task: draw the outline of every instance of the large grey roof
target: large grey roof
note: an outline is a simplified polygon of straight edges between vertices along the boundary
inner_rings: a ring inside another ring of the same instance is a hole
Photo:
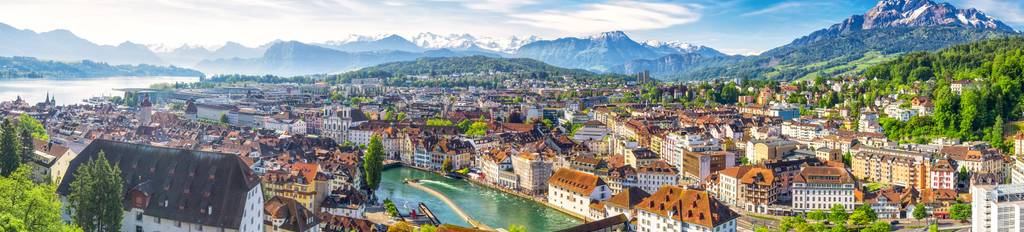
[[[60,183],[57,190],[60,195],[68,195],[71,182],[75,180],[74,170],[84,163],[98,156],[99,151],[103,151],[107,160],[120,168],[125,190],[124,202],[126,208],[134,206],[142,208],[145,215],[180,221],[237,229],[242,219],[247,192],[259,184],[259,179],[254,173],[237,155],[170,148],[103,140],[94,140],[69,164],[68,173]],[[140,191],[149,197],[149,201],[139,206],[129,201],[130,191]],[[212,208],[212,213],[207,212]]]

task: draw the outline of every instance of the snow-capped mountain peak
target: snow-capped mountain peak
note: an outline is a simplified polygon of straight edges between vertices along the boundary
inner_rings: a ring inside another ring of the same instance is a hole
[[[522,45],[539,40],[537,36],[531,36],[523,38],[514,36],[502,38],[500,37],[479,37],[468,34],[453,34],[443,35],[426,32],[415,35],[410,40],[419,47],[427,49],[450,49],[454,50],[481,49],[495,52],[508,53],[512,53]]]

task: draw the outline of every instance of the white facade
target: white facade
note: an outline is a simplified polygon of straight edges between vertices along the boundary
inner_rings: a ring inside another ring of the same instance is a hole
[[[737,227],[735,218],[728,221],[711,228],[700,225],[676,220],[654,213],[643,210],[638,210],[637,219],[636,231],[641,232],[661,232],[665,231],[696,232],[735,232]]]
[[[971,231],[976,232],[986,232],[990,231],[994,232],[1009,231],[1024,231],[1024,201],[1024,185],[1020,184],[1013,184],[1009,185],[1004,185],[972,186],[970,191],[972,198],[971,205]]]
[[[239,225],[231,227],[220,227],[189,222],[173,220],[145,215],[145,212],[137,208],[132,208],[124,212],[120,231],[148,231],[171,232],[190,232],[197,231],[220,232],[260,232],[264,231],[263,224],[264,216],[263,212],[264,204],[263,195],[261,187],[258,183],[254,188],[249,191],[246,196],[245,206],[241,220]]]
[[[847,210],[852,212],[857,203],[854,193],[855,191],[855,184],[851,183],[835,184],[809,183],[803,183],[797,182],[792,184],[792,207],[795,212],[809,212],[817,210],[829,211],[834,204],[842,204]]]

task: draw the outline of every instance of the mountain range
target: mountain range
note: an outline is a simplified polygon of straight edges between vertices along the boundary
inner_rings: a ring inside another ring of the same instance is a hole
[[[826,75],[855,75],[871,64],[891,59],[900,53],[940,49],[951,45],[997,37],[1020,35],[1017,31],[1002,22],[974,9],[959,9],[948,3],[939,4],[929,0],[883,0],[866,12],[794,40],[790,43],[753,56],[730,56],[708,47],[676,41],[635,41],[620,30],[582,37],[569,37],[545,40],[535,36],[498,38],[473,36],[469,34],[447,34],[421,33],[407,38],[391,34],[371,36],[354,35],[320,43],[306,43],[295,41],[273,41],[257,47],[249,47],[233,42],[228,42],[216,49],[192,45],[173,47],[156,45],[146,46],[125,41],[117,46],[99,45],[80,38],[65,29],[39,33],[0,24],[0,56],[28,56],[46,60],[72,61],[90,60],[115,64],[149,64],[193,67],[209,74],[238,73],[249,74],[299,75],[343,72],[393,61],[409,61],[424,57],[483,56],[533,59],[560,67],[612,73],[632,73],[648,70],[658,79],[693,80],[716,78],[756,78],[795,79]]]
[[[916,51],[932,51],[962,43],[1000,37],[1022,35],[999,20],[990,17],[975,9],[959,9],[948,3],[938,4],[929,0],[882,0],[862,15],[854,15],[843,21],[794,40],[790,43],[767,51],[755,56],[737,57],[725,60],[719,57],[694,57],[687,59],[679,57],[665,57],[627,62],[622,68],[613,71],[626,73],[651,70],[652,74],[663,79],[686,80],[696,80],[716,78],[767,78],[787,80],[806,78],[824,75],[857,75],[870,65],[892,59],[898,54]]]

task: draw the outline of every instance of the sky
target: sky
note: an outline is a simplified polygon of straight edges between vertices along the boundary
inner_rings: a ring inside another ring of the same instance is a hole
[[[126,41],[144,44],[165,44],[171,46],[186,44],[213,46],[232,40],[250,46],[257,46],[277,39],[319,42],[342,39],[352,34],[368,35],[395,34],[408,37],[423,32],[439,34],[466,33],[478,36],[502,37],[535,35],[547,39],[570,36],[584,36],[605,31],[622,30],[635,40],[680,41],[708,46],[730,54],[755,54],[788,43],[794,39],[843,20],[853,14],[862,14],[876,4],[876,0],[653,0],[645,1],[623,0],[599,1],[554,0],[213,0],[1,0],[0,5],[0,22],[19,28],[41,32],[65,28],[79,36],[99,44],[117,44]],[[977,8],[1019,30],[1024,29],[1024,0],[949,0],[959,8]]]

